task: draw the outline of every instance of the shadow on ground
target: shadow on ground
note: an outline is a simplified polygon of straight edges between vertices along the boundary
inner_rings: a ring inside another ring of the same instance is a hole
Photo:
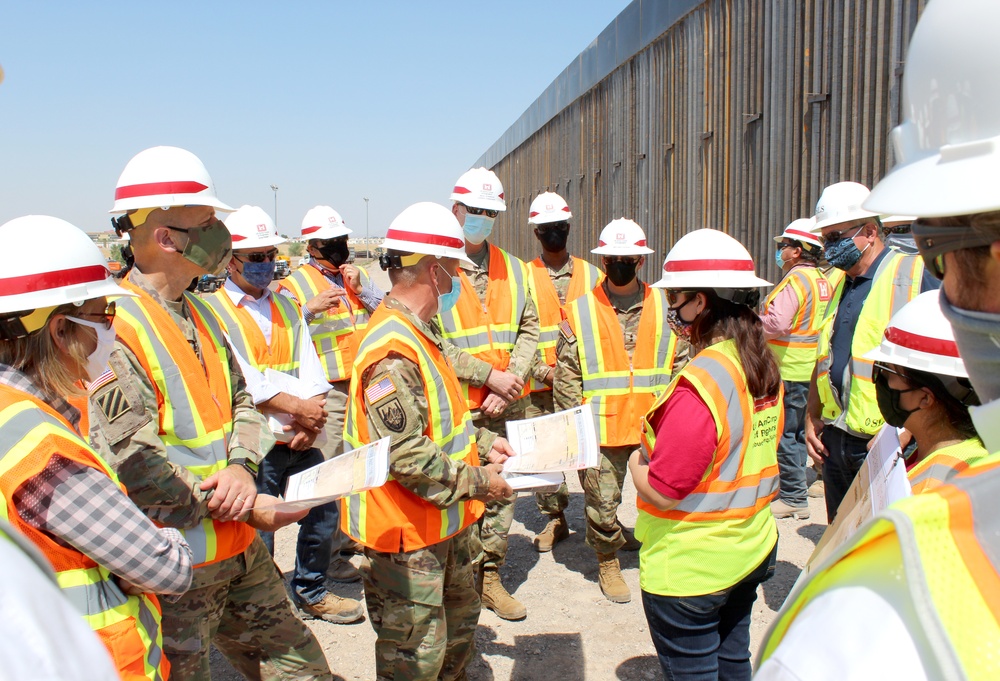
[[[622,681],[643,681],[660,679],[662,673],[658,658],[654,655],[646,655],[631,658],[626,660],[619,665],[616,670],[616,678]]]
[[[510,677],[511,681],[530,681],[555,677],[563,681],[583,681],[585,677],[582,638],[579,633],[549,633],[519,636],[515,636],[513,645],[498,643],[496,634],[491,627],[480,625],[476,638],[477,649],[479,658],[469,667],[469,680],[474,681],[494,681],[495,675],[485,656],[504,656],[514,661]]]
[[[787,560],[777,560],[774,576],[762,584],[766,606],[775,611],[779,610],[790,592],[801,571],[799,567]]]

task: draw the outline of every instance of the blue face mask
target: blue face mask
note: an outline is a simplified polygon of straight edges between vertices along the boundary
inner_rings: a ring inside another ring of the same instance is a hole
[[[451,310],[456,304],[461,292],[461,282],[458,276],[451,276],[452,286],[451,290],[447,293],[442,294],[438,292],[439,304],[439,315]]]
[[[242,275],[245,280],[252,286],[259,289],[267,289],[273,279],[276,265],[275,261],[267,261],[260,263],[256,263],[247,261],[243,263]]]
[[[466,213],[463,229],[465,237],[471,244],[481,244],[488,238],[492,231],[495,218],[490,218],[485,215],[474,215]]]
[[[783,270],[784,261],[782,257],[783,249],[781,250],[777,250],[775,254],[775,260],[779,270]]]
[[[850,270],[861,258],[863,253],[854,242],[852,237],[844,237],[839,240],[831,243],[829,241],[824,247],[824,254],[828,262],[835,268],[845,271]],[[860,229],[854,233],[854,236],[860,233]],[[867,244],[865,250],[867,250]]]

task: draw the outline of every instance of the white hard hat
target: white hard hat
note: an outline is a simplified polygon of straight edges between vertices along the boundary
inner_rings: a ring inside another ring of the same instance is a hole
[[[176,147],[158,146],[140,152],[130,160],[121,174],[116,185],[114,206],[109,212],[113,214],[146,208],[166,208],[178,206],[209,206],[223,212],[232,212],[232,208],[218,199],[214,184],[201,160],[191,152]]]
[[[462,227],[451,211],[439,204],[431,202],[420,202],[410,206],[400,213],[391,223],[383,243],[383,248],[412,253],[459,259],[469,264],[473,264],[465,253],[465,241]]]
[[[653,254],[655,251],[647,247],[646,235],[640,226],[632,220],[623,217],[612,221],[603,229],[599,237],[599,244],[597,248],[590,250],[593,254],[613,256],[640,255]]]
[[[572,214],[565,200],[559,195],[553,192],[544,192],[536,197],[532,202],[529,209],[528,223],[536,225],[567,221],[572,218]]]
[[[938,289],[920,294],[891,317],[880,346],[865,355],[865,359],[887,363],[929,373],[967,378],[968,374],[959,353],[952,328],[940,310]]]
[[[9,259],[0,277],[0,314],[38,310],[70,303],[80,303],[104,296],[111,298],[136,295],[119,286],[111,276],[106,260],[97,246],[82,230],[61,219],[48,216],[31,215],[14,219],[0,226],[0,242],[12,253],[27,253],[37,250],[38,244],[46,243],[46,256],[42,258],[15,257]],[[29,332],[39,328],[48,315],[38,320],[38,326],[27,328]]]
[[[884,227],[888,227],[912,224],[917,218],[916,216],[906,215],[884,215],[880,217],[880,221]]]
[[[938,0],[927,5],[918,21],[908,49],[902,87],[903,121],[891,133],[897,164],[876,186],[865,206],[873,210],[929,217],[961,215],[1000,210],[1000,193],[996,179],[1000,176],[1000,71],[1000,44],[995,31],[1000,22],[1000,4],[992,0]]]
[[[787,225],[781,235],[774,237],[774,241],[779,243],[786,239],[801,242],[817,248],[822,248],[822,244],[813,232],[815,225],[815,217],[797,219]]]
[[[456,182],[450,199],[468,206],[481,209],[501,211],[506,211],[503,186],[497,175],[492,171],[483,167],[464,172]]]
[[[839,182],[828,186],[824,189],[816,205],[815,216],[816,223],[812,231],[818,233],[825,228],[847,223],[858,220],[873,217],[877,217],[878,213],[865,209],[861,206],[871,192],[865,185],[854,182]]]
[[[268,214],[261,208],[256,206],[244,205],[228,216],[224,222],[231,234],[233,245],[233,250],[244,250],[268,246],[274,246],[287,242],[284,238],[278,235],[274,223]]]
[[[739,241],[721,231],[713,229],[699,229],[685,235],[675,243],[665,259],[662,278],[652,286],[677,290],[706,289],[748,289],[772,285],[755,275],[754,265],[751,255]]]
[[[304,217],[301,224],[301,235],[309,239],[323,240],[346,236],[352,233],[339,213],[329,206],[320,205],[309,210]]]

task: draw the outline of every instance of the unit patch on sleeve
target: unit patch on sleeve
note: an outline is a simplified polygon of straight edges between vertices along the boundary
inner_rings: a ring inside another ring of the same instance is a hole
[[[96,394],[94,400],[101,410],[109,423],[112,423],[131,410],[131,406],[119,385],[115,385],[102,393]]]
[[[396,433],[401,433],[405,430],[406,424],[406,414],[398,398],[394,398],[384,404],[376,406],[376,411],[380,419],[389,430]]]

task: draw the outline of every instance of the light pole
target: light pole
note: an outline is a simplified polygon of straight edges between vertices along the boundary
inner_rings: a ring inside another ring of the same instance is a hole
[[[274,221],[277,230],[278,228],[277,200],[277,194],[279,187],[275,184],[271,184],[270,187],[274,193]]]
[[[371,257],[370,245],[369,224],[369,197],[364,197],[364,201],[366,205],[366,251],[367,257]]]

